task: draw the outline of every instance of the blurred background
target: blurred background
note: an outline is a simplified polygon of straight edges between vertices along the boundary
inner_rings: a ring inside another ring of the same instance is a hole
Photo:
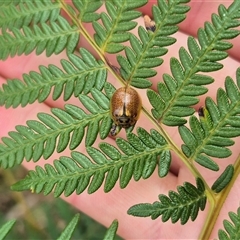
[[[25,176],[27,172],[23,167],[18,166],[14,169],[4,170],[0,169],[0,227],[9,220],[16,219],[16,222],[11,230],[5,239],[8,240],[19,240],[23,239],[26,240],[57,239],[66,226],[79,211],[59,198],[55,199],[52,195],[44,196],[41,194],[33,194],[27,191],[23,192],[14,192],[10,190],[10,186],[17,181]],[[103,239],[106,232],[106,228],[87,216],[80,212],[80,219],[71,239],[86,240]],[[120,240],[121,238],[117,236],[115,240]]]

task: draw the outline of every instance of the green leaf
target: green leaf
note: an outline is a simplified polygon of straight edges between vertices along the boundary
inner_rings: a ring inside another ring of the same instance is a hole
[[[240,222],[240,208],[238,208],[237,211],[237,213],[231,212],[228,214],[231,220],[231,222],[228,220],[224,220],[223,223],[225,230],[220,229],[218,232],[218,234],[219,240],[237,239],[238,239],[239,234]]]
[[[191,149],[196,149],[198,145],[197,142],[196,138],[194,136],[188,128],[184,126],[180,126],[179,128],[179,132],[182,139],[187,146]]]
[[[232,151],[227,148],[221,147],[220,147],[212,145],[208,144],[210,145],[206,145],[203,150],[206,154],[213,157],[224,158],[231,156]]]
[[[206,197],[204,192],[205,190],[204,186],[201,180],[197,178],[197,184],[198,188],[189,183],[186,183],[182,186],[178,186],[178,192],[169,191],[168,197],[162,194],[159,195],[159,201],[152,204],[147,203],[143,203],[137,204],[128,209],[128,214],[139,217],[147,217],[151,216],[152,219],[155,219],[162,215],[162,221],[165,222],[171,218],[172,222],[174,223],[180,220],[181,224],[185,224],[189,220],[190,216],[192,221],[196,219],[197,214],[196,213],[199,209],[204,210],[206,203]],[[200,202],[204,203],[200,208]],[[195,207],[195,211],[192,211]]]
[[[231,181],[234,174],[234,169],[233,165],[228,165],[223,172],[219,177],[213,184],[211,189],[216,192],[218,193],[222,191],[230,182]]]
[[[152,115],[153,114],[155,118],[159,118],[161,116],[163,109],[164,111],[165,104],[160,97],[155,91],[149,89],[148,91],[147,89],[147,95],[149,99],[149,100],[153,107],[152,111]]]
[[[239,35],[240,31],[235,29],[240,23],[238,20],[238,8],[236,7],[225,9],[223,15],[221,12],[224,6],[219,6],[219,13],[220,17],[214,14],[212,19],[213,23],[206,23],[203,29],[199,29],[198,34],[198,39],[199,43],[192,37],[188,37],[188,50],[182,47],[179,51],[179,57],[180,61],[175,58],[172,58],[170,64],[172,76],[163,74],[164,83],[159,84],[157,96],[156,95],[153,100],[152,94],[148,94],[149,100],[153,107],[152,113],[155,118],[165,124],[171,126],[179,126],[187,122],[182,118],[192,115],[194,110],[190,111],[190,109],[185,111],[177,106],[191,107],[198,103],[197,97],[207,92],[207,90],[203,85],[213,82],[212,78],[198,73],[205,72],[209,72],[218,70],[222,68],[222,64],[218,62],[228,56],[226,51],[231,47],[231,43],[226,43],[226,40],[232,39]],[[153,7],[154,19],[156,23],[156,29],[158,29],[158,20],[160,24],[160,11],[155,7]],[[233,95],[236,96],[235,91],[230,85],[229,90],[233,90]],[[164,3],[162,7],[163,9],[167,9],[167,5]],[[234,24],[230,24],[230,22],[234,22]]]
[[[81,95],[80,99],[83,104],[91,113],[87,114],[82,109],[72,105],[66,105],[66,109],[64,110],[56,108],[52,109],[53,115],[43,113],[39,113],[38,116],[39,120],[36,120],[27,122],[27,126],[16,126],[16,132],[11,132],[8,137],[3,138],[3,142],[0,146],[0,162],[3,168],[13,167],[16,164],[20,164],[25,157],[27,161],[34,160],[36,163],[42,156],[46,159],[52,155],[54,151],[61,152],[69,146],[70,149],[75,149],[81,142],[86,131],[85,146],[91,146],[95,141],[100,130],[101,132],[100,136],[103,138],[107,137],[110,129],[112,121],[109,116],[109,108],[108,110],[109,101],[107,97],[97,90],[91,90],[95,100],[85,95]],[[107,129],[101,130],[104,126]],[[98,94],[102,97],[97,96]]]
[[[57,100],[64,93],[64,101],[68,100],[73,94],[77,96],[83,92],[87,94],[93,89],[102,90],[107,77],[106,69],[101,61],[97,61],[86,49],[80,49],[81,59],[79,56],[72,54],[69,55],[69,60],[62,59],[61,62],[63,70],[51,64],[48,68],[41,66],[39,67],[40,73],[31,71],[29,74],[23,74],[23,82],[19,79],[8,80],[7,83],[3,84],[0,90],[0,104],[8,108],[11,106],[15,108],[20,105],[23,107],[36,101],[43,102],[50,94],[53,88],[53,94],[52,99]]]
[[[139,38],[132,34],[129,35],[129,39],[131,47],[125,47],[125,52],[126,58],[122,57],[123,56],[117,58],[118,62],[122,68],[120,69],[122,77],[132,85],[139,88],[147,88],[151,86],[151,82],[147,82],[147,80],[155,75],[156,71],[151,69],[162,64],[163,60],[159,58],[167,53],[167,49],[163,47],[168,46],[175,42],[174,38],[167,36],[176,32],[178,28],[172,25],[179,23],[185,18],[185,14],[189,9],[184,3],[178,2],[171,2],[167,3],[163,8],[160,1],[157,6],[153,6],[153,13],[156,25],[155,31],[151,35],[142,27],[138,27],[138,32]],[[182,11],[178,11],[181,7]],[[166,28],[168,30],[166,33]],[[146,82],[143,84],[144,80]],[[161,16],[160,18],[157,16]]]
[[[10,56],[12,57],[16,55],[29,54],[36,49],[36,54],[39,55],[46,50],[46,55],[50,57],[53,53],[58,54],[66,49],[68,54],[72,53],[77,45],[79,39],[79,35],[78,30],[75,26],[71,26],[62,16],[58,16],[56,22],[50,22],[50,25],[43,22],[40,24],[41,28],[37,25],[33,25],[32,29],[26,26],[23,26],[23,31],[16,28],[12,28],[12,34],[3,31],[0,37],[0,59],[4,60]]]
[[[159,164],[158,171],[159,177],[165,177],[168,173],[170,169],[171,161],[171,155],[170,151],[163,151],[161,154],[160,158],[159,159]]]
[[[219,169],[219,167],[212,159],[205,155],[199,155],[195,160],[196,162],[202,166],[214,171],[218,171]]]
[[[115,238],[118,227],[118,221],[116,220],[114,220],[108,229],[103,239],[106,240],[114,240],[114,238]]]
[[[31,26],[31,23],[36,24],[45,22],[49,21],[52,22],[56,21],[56,20],[60,14],[60,11],[61,7],[60,3],[48,1],[46,2],[38,1],[34,0],[34,1],[21,2],[17,5],[14,4],[9,2],[9,6],[0,8],[0,13],[1,17],[0,22],[0,26],[4,32],[8,29],[11,30],[14,28],[18,28],[19,29],[23,27],[24,26]]]
[[[81,1],[73,0],[72,2],[79,12],[78,18],[83,22],[92,22],[98,20],[100,17],[100,13],[99,15],[96,11],[102,6],[103,1],[99,0],[91,1],[85,0]]]
[[[34,192],[38,193],[42,192],[46,195],[54,191],[54,196],[59,197],[63,192],[65,196],[71,195],[75,190],[78,195],[88,187],[88,193],[92,193],[98,190],[102,185],[105,179],[104,190],[107,192],[113,188],[118,180],[120,181],[120,187],[125,188],[133,176],[135,180],[139,180],[141,177],[145,179],[152,175],[156,167],[160,155],[166,146],[167,142],[156,130],[153,130],[149,133],[140,127],[137,131],[138,135],[131,133],[128,136],[128,141],[123,139],[118,138],[117,141],[118,148],[106,143],[101,143],[99,147],[101,150],[91,147],[87,147],[87,152],[89,157],[79,152],[72,152],[72,157],[62,157],[58,160],[55,160],[53,166],[46,164],[44,168],[37,166],[34,171],[30,171],[26,178],[18,182],[12,186],[12,189],[19,191],[23,190],[30,189]],[[140,148],[136,145],[140,142],[144,146]],[[167,172],[167,166],[165,166],[163,171]],[[168,152],[167,154],[168,158],[171,159]]]
[[[71,239],[73,232],[76,227],[79,220],[80,215],[78,214],[77,213],[74,217],[64,230],[61,234],[61,236],[57,239],[60,240],[66,240]]]
[[[145,203],[141,203],[136,205],[135,205],[130,208],[127,213],[130,215],[143,217],[147,217],[151,216],[152,212],[154,212],[154,208],[152,204]]]
[[[87,146],[91,146],[95,141],[98,134],[99,128],[99,123],[98,121],[94,121],[90,123],[89,123],[87,131],[87,133],[85,141],[85,145]]]
[[[0,238],[1,240],[4,239],[15,223],[15,220],[11,220],[9,221],[2,226],[1,225],[0,232]]]
[[[181,148],[187,157],[193,159],[201,165],[215,171],[219,169],[218,165],[209,157],[224,158],[231,156],[232,152],[228,147],[234,144],[233,138],[240,135],[238,128],[239,128],[239,120],[237,116],[240,112],[240,96],[239,89],[230,77],[227,77],[225,81],[225,89],[219,88],[217,92],[217,96],[216,103],[209,97],[206,98],[206,107],[203,108],[203,117],[201,114],[199,121],[195,116],[191,116],[189,120],[190,129],[185,126],[179,127],[179,132],[184,144]],[[239,78],[238,73],[236,78]]]
[[[136,2],[131,3],[124,0],[119,5],[116,1],[114,2],[109,1],[105,2],[106,12],[101,12],[100,16],[102,23],[98,22],[93,22],[93,27],[95,31],[94,38],[96,42],[103,52],[116,53],[123,50],[124,46],[120,44],[129,40],[129,35],[128,31],[129,31],[136,27],[137,23],[135,21],[131,21],[141,16],[141,13],[135,9],[138,7],[142,6],[148,2],[143,0]],[[81,4],[77,4],[80,6],[82,7]],[[80,12],[81,10],[79,6]]]
[[[101,143],[100,144],[99,146],[102,151],[109,157],[113,160],[119,160],[121,158],[121,154],[116,148],[111,145],[107,143],[103,143],[105,142]]]

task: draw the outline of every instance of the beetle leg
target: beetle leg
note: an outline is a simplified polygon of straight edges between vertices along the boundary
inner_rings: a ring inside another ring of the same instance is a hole
[[[114,137],[120,132],[121,128],[120,126],[115,124],[116,123],[113,123],[111,128],[110,131],[110,136],[113,137]]]

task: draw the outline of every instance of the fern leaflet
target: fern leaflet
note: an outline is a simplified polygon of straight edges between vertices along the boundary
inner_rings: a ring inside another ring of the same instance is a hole
[[[129,33],[126,33],[136,27],[137,23],[131,20],[141,16],[141,14],[139,11],[133,10],[147,3],[147,1],[145,0],[134,1],[130,2],[126,0],[119,1],[117,0],[107,1],[106,0],[105,5],[107,13],[101,13],[101,17],[102,25],[98,22],[93,22],[93,27],[95,31],[94,38],[95,41],[102,51],[102,52],[115,53],[119,52],[125,48],[121,43],[126,42],[129,38]]]
[[[211,189],[217,193],[221,192],[230,182],[232,179],[234,175],[234,166],[230,164],[230,165],[227,166],[223,172],[219,177],[213,184]]]
[[[0,163],[3,168],[13,167],[13,166],[22,162],[24,158],[28,161],[32,160],[36,162],[42,157],[45,159],[49,158],[55,150],[58,152],[62,152],[68,145],[71,150],[76,148],[81,142],[84,136],[86,127],[87,127],[85,145],[89,146],[93,144],[99,132],[102,140],[107,137],[112,125],[112,121],[109,115],[109,99],[100,91],[96,89],[92,89],[91,92],[93,99],[85,95],[80,95],[80,100],[82,103],[91,114],[87,114],[84,110],[76,106],[67,104],[64,110],[56,108],[51,109],[54,116],[44,113],[39,113],[38,116],[39,120],[31,120],[27,121],[27,126],[16,126],[16,131],[9,132],[9,137],[3,137],[0,146]]]
[[[49,0],[47,1],[43,1],[36,0],[32,1],[28,1],[20,2],[17,6],[13,4],[8,4],[10,5],[3,7],[3,5],[0,9],[0,29],[1,27],[3,32],[7,30],[5,29],[12,30],[15,28],[19,29],[25,26],[31,27],[29,26],[32,24],[36,24],[45,22],[46,23],[48,21],[52,22],[56,21],[58,17],[60,14],[61,6],[59,3],[55,3]]]
[[[6,108],[13,107],[17,107],[21,104],[22,108],[23,107],[36,101],[41,102],[45,101],[53,88],[52,99],[57,100],[63,92],[64,96],[64,100],[67,101],[73,94],[76,98],[80,93],[88,94],[93,87],[101,91],[107,78],[107,70],[102,61],[98,61],[86,50],[83,48],[79,50],[81,57],[73,54],[69,54],[69,61],[62,59],[61,62],[63,70],[53,65],[49,65],[49,67],[39,66],[40,74],[32,71],[28,74],[23,74],[23,83],[21,80],[17,79],[8,80],[7,83],[2,85],[2,89],[0,89],[0,105],[5,105]]]
[[[165,47],[170,45],[177,41],[173,38],[168,36],[174,33],[179,29],[175,25],[181,22],[186,17],[186,13],[189,9],[189,7],[184,5],[185,1],[174,1],[166,3],[165,1],[158,0],[158,6],[153,6],[153,14],[155,18],[156,24],[156,28],[155,32],[147,31],[142,27],[139,27],[138,30],[139,39],[134,35],[130,33],[130,40],[131,47],[125,47],[125,52],[126,58],[120,55],[116,58],[121,67],[120,71],[123,78],[134,86],[140,88],[146,88],[151,86],[151,82],[147,79],[156,75],[156,71],[151,69],[162,64],[163,60],[160,57],[167,53],[167,49]]]
[[[97,20],[100,18],[100,14],[96,12],[94,11],[96,11],[102,6],[103,2],[102,0],[96,0],[92,1],[86,0],[79,1],[77,0],[73,0],[72,2],[76,8],[77,8],[79,12],[78,19],[83,22],[92,22]]]
[[[141,128],[137,128],[138,136],[131,133],[127,141],[119,137],[116,141],[118,148],[124,153],[122,153],[115,147],[107,143],[101,143],[99,146],[101,151],[93,147],[87,147],[87,151],[90,158],[79,152],[72,152],[71,157],[60,157],[60,159],[54,161],[54,166],[46,164],[44,168],[37,166],[35,171],[30,171],[26,178],[13,185],[13,189],[20,191],[30,189],[37,193],[43,192],[46,195],[53,191],[56,198],[64,192],[64,196],[68,196],[75,191],[78,194],[82,193],[88,187],[88,193],[92,193],[99,189],[105,179],[103,191],[109,192],[115,185],[119,178],[120,187],[125,189],[132,177],[137,181],[142,177],[145,179],[151,176],[155,169],[159,161],[159,157],[163,151],[167,151],[167,144],[164,138],[155,130],[153,130],[149,133],[145,130]],[[161,159],[159,167],[161,167]],[[141,142],[140,146],[137,144]]]
[[[15,5],[20,5],[18,4],[23,3],[26,1],[24,0],[10,0],[6,1],[0,1],[0,6],[4,6]]]
[[[73,52],[79,40],[79,31],[76,26],[70,26],[68,22],[62,17],[59,15],[56,22],[50,22],[49,25],[44,22],[40,24],[40,28],[37,24],[33,25],[32,29],[26,26],[23,26],[22,31],[16,28],[12,28],[12,33],[4,32],[0,36],[0,59],[5,60],[8,56],[12,57],[16,55],[20,55],[24,53],[26,55],[32,53],[36,48],[36,54],[39,55],[46,49],[46,56],[50,56],[54,53],[57,54],[61,52],[66,48],[68,54]]]
[[[220,229],[218,232],[218,234],[219,240],[237,240],[239,239],[240,231],[240,208],[238,208],[237,211],[237,213],[231,212],[229,212],[229,216],[232,222],[225,220],[224,219],[223,223],[225,230]]]
[[[239,11],[240,5],[240,1],[236,1],[227,9],[222,5],[220,5],[218,10],[219,16],[215,14],[212,15],[212,20],[213,24],[206,22],[204,29],[198,30],[198,37],[199,45],[193,37],[188,37],[188,46],[189,52],[182,47],[179,52],[180,61],[175,58],[172,58],[170,63],[172,75],[164,74],[163,77],[164,83],[158,83],[158,93],[152,90],[148,90],[148,97],[153,107],[152,113],[155,118],[165,124],[171,126],[175,126],[185,124],[187,120],[183,118],[191,115],[195,112],[192,106],[199,102],[197,97],[207,92],[207,89],[203,85],[209,84],[213,82],[212,78],[202,74],[197,73],[215,71],[222,68],[222,64],[217,62],[227,57],[228,55],[225,51],[231,48],[232,44],[225,41],[226,40],[234,38],[239,35],[240,31],[233,29],[240,25],[239,19],[240,15]]]
[[[186,224],[190,217],[193,222],[196,218],[199,210],[205,210],[206,201],[205,188],[203,182],[199,178],[195,181],[197,182],[197,187],[193,186],[191,183],[185,182],[183,186],[178,186],[178,192],[169,191],[168,197],[162,194],[159,195],[159,201],[152,204],[147,203],[143,203],[132,206],[128,211],[128,214],[135,216],[142,217],[147,217],[151,216],[152,219],[155,219],[162,215],[162,221],[165,222],[171,218],[172,223],[176,223],[180,219],[181,224]]]
[[[231,150],[226,147],[233,145],[234,141],[231,139],[240,135],[239,125],[240,103],[240,68],[237,71],[237,87],[231,78],[227,77],[225,81],[225,90],[219,88],[217,94],[217,104],[210,97],[206,98],[206,107],[203,111],[203,116],[200,116],[200,121],[194,116],[190,116],[189,123],[191,130],[185,126],[179,126],[179,132],[184,142],[182,146],[182,150],[187,157],[208,168],[217,171],[219,166],[209,157],[225,158],[231,156]]]

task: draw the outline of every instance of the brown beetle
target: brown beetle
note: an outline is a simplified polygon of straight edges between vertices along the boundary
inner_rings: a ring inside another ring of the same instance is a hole
[[[131,127],[134,126],[139,117],[142,104],[141,99],[137,91],[132,88],[128,86],[124,87],[122,87],[116,90],[111,99],[110,106],[110,111],[111,117],[116,125],[112,127],[111,134],[113,136],[117,134],[117,129],[119,132],[119,127],[122,128],[126,128],[126,129]]]
[[[156,25],[154,21],[147,15],[145,15],[144,18],[144,23],[147,31],[148,30],[154,32],[156,29]]]

